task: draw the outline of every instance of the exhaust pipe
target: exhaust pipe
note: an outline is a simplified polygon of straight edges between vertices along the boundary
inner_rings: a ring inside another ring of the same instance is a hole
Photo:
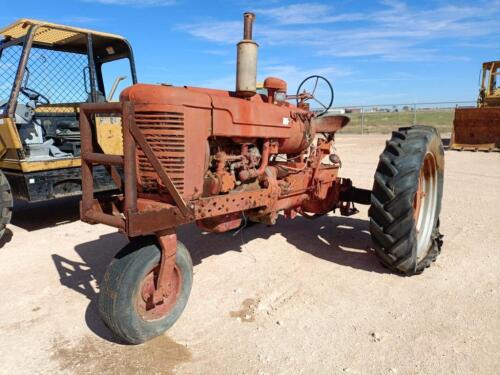
[[[255,13],[246,12],[244,15],[244,39],[237,44],[237,66],[236,89],[236,96],[243,98],[249,98],[256,94],[257,66],[258,44],[252,40],[252,35],[253,23],[255,19]]]

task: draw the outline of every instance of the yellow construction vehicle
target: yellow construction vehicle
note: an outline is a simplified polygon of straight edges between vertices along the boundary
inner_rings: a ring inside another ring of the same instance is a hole
[[[477,103],[477,108],[457,108],[455,112],[454,126],[450,145],[451,149],[460,150],[481,150],[485,151],[500,150],[500,61],[484,62],[483,64],[481,78],[481,86]]]
[[[131,85],[137,82],[132,50],[130,44],[121,36],[33,20],[22,19],[0,30],[0,237],[4,233],[6,225],[10,222],[14,198],[31,202],[81,194],[80,158],[79,107],[81,103],[94,103],[111,101],[119,82],[127,76]],[[105,152],[121,152],[121,120],[110,115],[100,114],[98,119],[100,124],[96,142]],[[116,188],[107,168],[98,166],[94,171],[96,189],[103,191]]]

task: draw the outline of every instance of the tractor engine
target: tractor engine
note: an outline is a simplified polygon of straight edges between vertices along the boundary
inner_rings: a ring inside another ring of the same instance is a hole
[[[337,176],[340,165],[339,157],[331,152],[335,132],[347,124],[350,119],[342,116],[317,117],[310,109],[306,100],[312,98],[310,94],[287,95],[287,83],[279,78],[269,77],[263,82],[263,93],[256,93],[256,57],[258,45],[251,39],[253,15],[245,14],[244,38],[238,45],[236,91],[228,91],[191,87],[181,87],[138,84],[123,90],[120,101],[133,103],[135,110],[135,124],[141,132],[180,195],[187,202],[208,197],[254,191],[271,190],[273,194],[267,207],[226,214],[223,207],[213,207],[219,215],[198,219],[197,223],[206,230],[223,231],[239,226],[243,215],[252,220],[274,224],[279,211],[284,210],[287,215],[293,216],[297,213],[323,214],[330,211],[340,200],[340,192],[350,187],[350,180],[341,181]],[[136,150],[138,190],[139,196],[174,204],[173,198],[142,150]],[[289,103],[289,99],[297,99],[297,107]]]

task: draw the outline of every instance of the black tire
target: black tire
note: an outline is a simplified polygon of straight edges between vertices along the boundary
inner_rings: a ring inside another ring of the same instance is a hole
[[[10,224],[11,219],[12,215],[13,203],[13,198],[11,190],[10,185],[6,177],[2,171],[0,171],[0,240],[5,233],[7,225]]]
[[[369,210],[371,236],[376,255],[383,264],[393,271],[409,275],[419,274],[433,262],[439,254],[442,246],[442,236],[439,231],[439,217],[443,192],[444,172],[444,149],[439,134],[434,127],[416,125],[408,128],[401,128],[392,135],[380,157],[375,176],[371,199],[371,206]],[[424,166],[424,159],[426,164],[426,171],[431,160],[435,167],[432,174],[435,187],[434,192],[428,199],[430,203],[427,207],[434,207],[434,211],[429,215],[427,229],[418,237],[414,203],[419,185],[420,172]],[[417,238],[420,238],[419,247],[419,257],[417,253]],[[421,238],[427,232],[426,238]]]
[[[101,317],[110,330],[124,341],[131,344],[139,344],[160,335],[170,328],[180,317],[187,303],[192,286],[193,272],[192,260],[187,249],[182,243],[178,241],[176,257],[176,265],[182,276],[182,283],[174,305],[165,316],[155,320],[145,320],[138,311],[136,301],[142,281],[151,270],[159,264],[161,253],[155,237],[142,237],[134,240],[127,245],[117,254],[108,267],[101,283],[98,307]]]

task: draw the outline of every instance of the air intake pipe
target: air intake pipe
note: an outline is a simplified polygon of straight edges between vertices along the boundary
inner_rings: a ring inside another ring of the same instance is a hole
[[[248,12],[244,13],[244,39],[237,44],[237,60],[236,93],[237,97],[246,98],[252,97],[256,92],[257,70],[257,66],[258,44],[252,40],[252,28],[255,18],[255,14]]]

